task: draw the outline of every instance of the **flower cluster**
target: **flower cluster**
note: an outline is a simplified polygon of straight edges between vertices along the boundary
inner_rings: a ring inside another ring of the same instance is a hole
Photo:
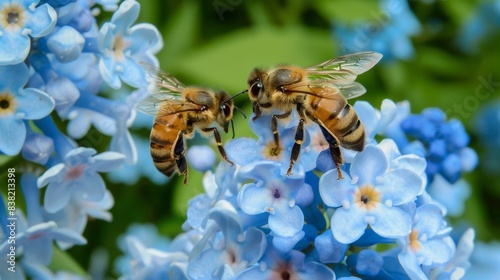
[[[400,107],[390,100],[384,100],[380,111],[365,102],[357,102],[354,106],[366,130],[366,143],[363,152],[343,151],[345,162],[341,169],[343,179],[339,179],[334,163],[321,152],[328,146],[321,130],[316,123],[311,122],[306,125],[306,138],[301,148],[301,153],[290,175],[286,175],[298,120],[296,114],[279,124],[280,150],[276,149],[271,130],[271,120],[268,115],[249,122],[258,139],[240,138],[226,144],[227,155],[236,165],[221,162],[215,171],[206,171],[203,183],[205,192],[191,199],[188,205],[187,218],[183,226],[185,232],[172,240],[167,249],[161,249],[133,236],[125,237],[128,255],[132,260],[127,268],[119,267],[119,271],[128,271],[121,279],[255,279],[259,277],[265,279],[385,279],[389,278],[408,279],[454,279],[464,274],[469,265],[467,260],[473,247],[474,231],[468,229],[457,243],[449,236],[452,229],[446,222],[446,207],[434,200],[427,190],[430,184],[426,170],[429,159],[414,153],[402,153],[403,147],[390,137],[379,141],[374,137],[401,123]]]
[[[417,18],[411,10],[407,0],[379,0],[380,10],[371,12],[371,18],[364,20],[359,20],[350,25],[343,22],[334,22],[333,27],[334,36],[342,43],[339,44],[341,53],[347,53],[371,50],[383,53],[385,61],[400,59],[408,59],[414,56],[414,49],[410,37],[420,32],[421,26]]]
[[[24,159],[46,167],[46,171],[37,178],[32,172],[22,175],[21,184],[27,207],[27,219],[20,213],[7,212],[1,198],[0,217],[16,216],[20,222],[17,228],[16,255],[21,261],[14,274],[6,270],[0,272],[7,279],[13,279],[13,274],[21,280],[25,275],[38,279],[47,279],[55,277],[47,267],[52,260],[53,240],[63,249],[86,243],[82,235],[89,217],[111,221],[111,214],[107,211],[113,206],[113,199],[99,173],[108,172],[119,167],[125,162],[134,163],[137,157],[135,146],[128,129],[135,116],[131,101],[143,95],[147,86],[145,65],[159,66],[155,55],[163,45],[159,31],[151,24],[135,24],[141,7],[137,1],[99,0],[14,0],[2,2],[0,6],[0,129],[0,154],[10,156],[21,154]],[[134,91],[126,101],[114,100],[101,95],[111,88]],[[96,18],[101,9],[114,12],[111,19],[99,27]],[[4,259],[10,243],[2,238],[0,250]],[[97,152],[103,145],[106,136],[111,136],[111,141],[107,151]],[[8,236],[6,219],[2,219],[2,236]],[[44,188],[43,208],[40,205],[38,188]],[[99,132],[92,134],[91,125]],[[60,122],[67,126],[63,129]]]

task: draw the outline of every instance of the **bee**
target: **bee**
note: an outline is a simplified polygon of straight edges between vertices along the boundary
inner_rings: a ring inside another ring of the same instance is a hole
[[[151,84],[154,88],[149,96],[139,102],[135,107],[138,111],[155,116],[153,125],[150,135],[150,151],[154,164],[159,171],[170,177],[176,172],[184,175],[184,185],[188,180],[188,165],[186,159],[186,140],[194,137],[196,130],[206,137],[213,133],[219,151],[223,159],[229,163],[234,164],[227,156],[221,141],[221,137],[216,125],[220,126],[227,134],[230,122],[232,125],[234,138],[234,125],[232,121],[234,105],[233,98],[247,91],[244,91],[232,97],[224,91],[194,86],[185,86],[174,77],[159,70],[155,70],[156,74],[149,73],[151,77]]]
[[[364,128],[356,113],[346,100],[363,95],[366,91],[364,86],[355,81],[356,77],[373,67],[382,57],[381,53],[373,52],[361,52],[342,56],[305,68],[293,66],[279,66],[266,70],[255,68],[248,77],[248,91],[254,110],[254,121],[263,114],[272,115],[271,124],[275,145],[273,151],[276,155],[281,150],[278,132],[278,119],[285,119],[289,117],[293,109],[296,109],[300,119],[295,136],[295,142],[292,148],[289,167],[286,175],[291,175],[293,166],[299,156],[301,145],[304,140],[304,124],[307,119],[314,121],[319,125],[325,138],[329,145],[330,152],[338,173],[338,179],[342,179],[340,167],[343,163],[343,157],[339,146],[356,151],[363,151],[365,136]]]

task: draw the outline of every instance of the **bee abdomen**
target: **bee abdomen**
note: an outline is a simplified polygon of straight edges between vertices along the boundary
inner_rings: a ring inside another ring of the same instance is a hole
[[[353,127],[344,135],[341,138],[341,145],[345,147],[346,148],[351,149],[357,151],[362,151],[364,146],[365,136],[364,126],[363,125],[360,120],[356,117],[357,120]]]

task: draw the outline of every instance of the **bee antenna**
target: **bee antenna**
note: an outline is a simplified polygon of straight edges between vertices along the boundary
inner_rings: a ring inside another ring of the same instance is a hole
[[[248,90],[249,89],[244,90],[234,95],[230,98],[227,100],[225,100],[225,102],[229,101],[240,95],[245,93],[249,91]]]
[[[235,108],[246,120],[246,116],[242,110],[236,106],[234,106],[234,110]]]

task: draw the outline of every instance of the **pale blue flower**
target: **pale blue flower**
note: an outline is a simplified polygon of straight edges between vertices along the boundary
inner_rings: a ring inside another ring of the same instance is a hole
[[[335,273],[328,267],[320,263],[306,260],[304,253],[295,250],[284,254],[276,251],[271,247],[269,247],[263,260],[259,266],[254,266],[244,271],[235,278],[239,280],[266,279],[284,279],[298,279],[302,280],[309,279],[335,279]]]
[[[106,152],[96,155],[95,149],[83,148],[77,148],[67,153],[64,158],[64,162],[56,165],[47,170],[43,175],[38,178],[38,185],[40,188],[48,185],[45,195],[44,202],[44,208],[50,213],[54,213],[65,207],[73,196],[77,199],[93,202],[99,202],[105,197],[105,185],[103,180],[97,172],[108,172],[122,164],[124,161],[124,155],[114,152]]]
[[[353,25],[348,26],[341,22],[335,22],[333,30],[334,34],[341,42],[339,45],[342,53],[349,53],[363,51],[377,51],[384,55],[383,60],[388,61],[396,59],[410,59],[414,54],[414,49],[411,41],[410,36],[418,34],[421,30],[421,26],[416,17],[411,10],[407,0],[380,0],[380,11],[374,11],[372,14],[373,18],[368,21],[357,21]]]
[[[216,160],[216,155],[214,151],[210,146],[204,145],[192,145],[188,150],[186,155],[187,159],[190,164],[192,168],[201,172],[204,172],[212,168]]]
[[[440,204],[444,206],[447,211],[447,214],[454,217],[458,217],[463,214],[465,208],[465,204],[466,200],[470,197],[471,191],[471,187],[465,180],[461,179],[454,184],[450,184],[448,181],[438,174],[434,178],[433,182],[429,185],[428,192],[431,197]]]
[[[224,279],[231,278],[258,261],[263,255],[267,247],[267,242],[264,232],[258,229],[251,227],[243,232],[236,209],[229,203],[220,202],[209,212],[209,219],[215,223],[220,231],[215,234],[215,240],[209,245],[200,254],[192,257],[187,268],[188,274],[191,279]],[[206,234],[209,234],[210,230],[206,230]],[[201,247],[199,243],[196,247]]]
[[[382,149],[372,144],[366,146],[363,152],[358,153],[350,167],[350,174],[343,172],[344,179],[338,181],[336,170],[327,171],[320,179],[319,187],[320,195],[326,205],[337,208],[331,218],[331,227],[334,238],[342,243],[349,244],[360,238],[368,225],[380,236],[392,238],[407,236],[411,229],[411,215],[399,206],[414,201],[422,186],[422,178],[413,171],[405,168],[390,169],[388,160]]]
[[[12,0],[7,2],[3,2],[0,8],[0,65],[18,64],[24,61],[29,54],[31,38],[43,37],[51,32],[56,23],[57,17],[55,10],[49,5],[45,4],[37,6],[39,0]]]
[[[263,213],[269,213],[268,224],[273,233],[278,236],[291,238],[301,233],[304,222],[304,216],[300,208],[295,203],[295,197],[297,192],[304,186],[304,182],[303,178],[293,178],[281,175],[279,164],[268,161],[264,161],[246,165],[239,170],[239,178],[252,180],[252,182],[243,185],[238,195],[238,204],[244,213],[251,215],[255,215]]]
[[[138,2],[131,0],[127,0],[122,2],[110,21],[102,26],[99,32],[98,43],[98,48],[102,55],[99,62],[99,68],[104,81],[113,88],[117,89],[121,87],[121,81],[137,88],[147,86],[145,71],[139,63],[145,63],[158,67],[158,61],[154,55],[162,48],[163,44],[161,37],[157,29],[153,25],[142,23],[131,27],[132,23],[137,19],[140,7]]]
[[[453,256],[455,252],[455,245],[449,234],[451,228],[447,227],[441,210],[437,205],[431,204],[426,204],[417,208],[413,223],[411,234],[406,239],[399,239],[402,244],[403,248],[399,254],[398,257],[404,269],[412,279],[427,279],[423,269],[425,267],[430,269],[434,267],[446,264]]]
[[[23,120],[31,120],[43,118],[49,114],[53,110],[55,105],[54,100],[45,93],[37,89],[24,87],[29,77],[29,71],[27,67],[24,63],[14,65],[0,66],[0,131],[2,131],[0,138],[0,152],[9,155],[15,155],[20,152],[26,137],[26,127]]]
[[[36,178],[33,174],[27,173],[20,180],[22,192],[27,206],[27,220],[21,211],[16,211],[16,251],[16,255],[21,261],[19,265],[29,275],[34,278],[40,277],[47,274],[46,267],[52,259],[53,251],[53,241],[61,241],[81,245],[86,244],[86,240],[79,234],[71,230],[59,227],[54,221],[44,221],[42,210],[38,202],[38,189],[36,185]],[[4,257],[10,249],[10,245],[6,239],[0,246],[0,253]],[[1,206],[0,213],[0,217],[6,217],[5,208]],[[8,221],[2,219],[2,228],[8,228],[3,223]]]
[[[295,141],[295,137],[298,121],[297,115],[295,112],[289,119],[282,122],[278,121],[278,133],[280,137],[280,151],[274,151],[276,146],[271,128],[271,116],[265,114],[253,122],[250,117],[249,125],[253,132],[258,136],[257,140],[250,138],[242,137],[228,142],[225,147],[229,158],[237,164],[244,165],[261,160],[272,160],[281,163],[280,168],[283,175],[287,174],[289,168],[291,151]],[[303,173],[311,170],[316,167],[316,161],[321,149],[319,137],[323,137],[320,130],[316,124],[311,124],[311,126],[305,126],[305,139],[301,147],[300,155],[293,167],[291,176],[299,177],[303,176]],[[310,146],[313,140],[316,147],[312,148]],[[315,127],[311,130],[312,134],[309,133],[309,127]]]
[[[47,163],[51,154],[54,150],[54,143],[52,139],[42,134],[37,133],[33,132],[28,126],[26,139],[21,151],[23,157],[26,159],[43,165]]]

